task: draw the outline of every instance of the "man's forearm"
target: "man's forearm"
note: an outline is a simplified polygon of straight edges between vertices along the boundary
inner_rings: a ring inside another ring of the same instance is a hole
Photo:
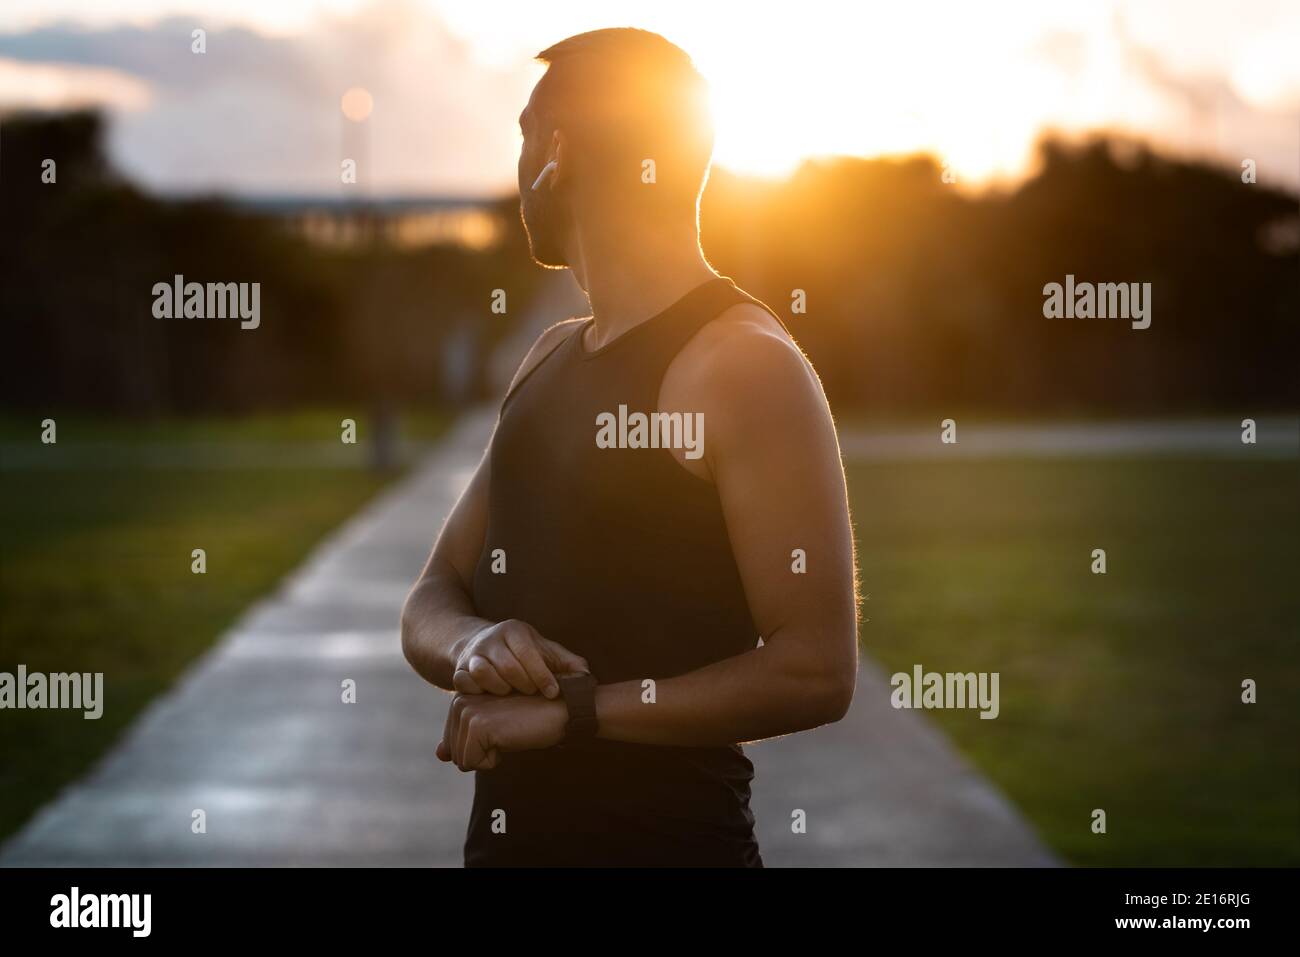
[[[493,623],[475,615],[473,605],[458,575],[452,570],[424,576],[408,596],[403,609],[401,623],[402,645],[406,658],[416,672],[432,684],[447,690],[453,690],[452,678],[463,647],[469,639]]]
[[[833,663],[809,654],[796,643],[779,641],[674,678],[656,681],[652,690],[638,680],[598,686],[595,697],[600,738],[657,745],[705,747],[758,740],[813,728],[840,719],[851,701],[856,674],[856,662],[848,657]]]

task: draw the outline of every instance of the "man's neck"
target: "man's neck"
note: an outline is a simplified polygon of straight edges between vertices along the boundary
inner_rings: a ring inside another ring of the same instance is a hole
[[[669,307],[691,290],[717,275],[706,262],[700,249],[694,222],[679,228],[630,232],[614,229],[586,229],[578,231],[571,260],[575,277],[586,292],[592,307],[594,320],[586,348],[598,348]]]

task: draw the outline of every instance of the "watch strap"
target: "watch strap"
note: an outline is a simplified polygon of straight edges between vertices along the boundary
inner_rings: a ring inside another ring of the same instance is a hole
[[[560,688],[560,696],[565,702],[569,716],[562,745],[570,745],[584,741],[590,741],[596,737],[598,726],[595,703],[596,679],[590,673],[583,673],[559,676],[557,680]]]

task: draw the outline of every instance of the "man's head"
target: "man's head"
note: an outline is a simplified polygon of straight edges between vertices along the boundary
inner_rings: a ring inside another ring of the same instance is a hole
[[[647,227],[694,220],[712,152],[713,130],[706,83],[685,52],[657,34],[630,28],[613,28],[575,35],[541,52],[536,58],[549,65],[519,119],[524,139],[518,170],[522,213],[535,259],[544,265],[567,266],[565,250],[575,225],[587,217],[618,218]],[[555,163],[539,183],[538,178],[550,163]]]

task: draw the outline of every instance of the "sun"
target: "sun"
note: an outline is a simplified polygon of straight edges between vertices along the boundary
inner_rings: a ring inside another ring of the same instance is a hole
[[[873,155],[916,150],[927,138],[928,129],[914,106],[919,91],[914,83],[903,89],[890,86],[889,77],[898,75],[897,64],[878,53],[868,62],[855,55],[853,37],[838,37],[830,29],[814,44],[792,43],[783,47],[780,60],[754,55],[752,49],[730,43],[711,43],[702,37],[693,56],[710,83],[717,136],[715,151],[716,164],[747,174],[776,177],[790,173],[806,158],[833,155]]]
[[[748,175],[780,177],[791,173],[804,159],[829,156],[884,156],[929,153],[955,170],[958,182],[980,181],[1017,168],[1032,141],[1040,114],[1052,107],[1043,99],[1054,91],[1028,68],[1002,69],[989,54],[1002,28],[990,18],[969,12],[939,29],[921,14],[886,6],[858,10],[808,1],[797,17],[751,25],[743,38],[703,21],[676,33],[710,84],[716,132],[715,164]]]

